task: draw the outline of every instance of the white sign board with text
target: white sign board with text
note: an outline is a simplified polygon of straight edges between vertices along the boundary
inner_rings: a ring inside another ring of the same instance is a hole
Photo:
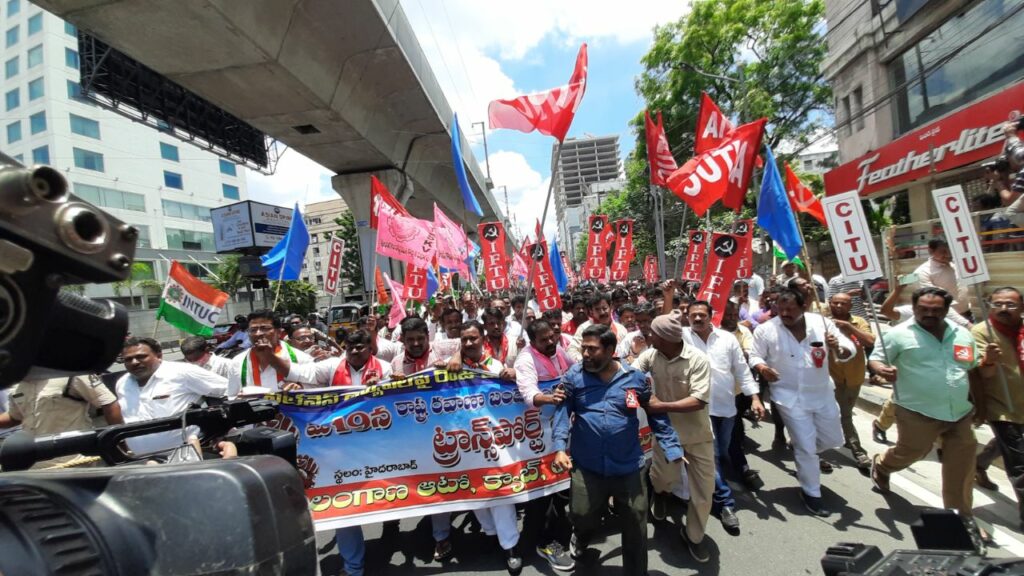
[[[961,185],[936,189],[932,192],[936,207],[953,260],[952,264],[958,273],[958,282],[964,286],[989,281],[989,274],[979,238],[970,211],[970,207],[966,200]]]
[[[840,265],[842,278],[847,282],[870,280],[883,276],[884,272],[877,254],[858,193],[853,191],[826,197],[821,200],[834,248]]]
[[[287,232],[291,224],[292,209],[250,201],[243,201],[229,205],[210,209],[211,220],[214,231],[214,243],[216,252],[220,253],[259,248],[270,248],[277,244]]]

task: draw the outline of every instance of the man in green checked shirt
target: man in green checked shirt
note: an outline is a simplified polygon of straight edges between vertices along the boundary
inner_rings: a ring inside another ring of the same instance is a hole
[[[870,367],[887,381],[894,383],[898,440],[896,445],[872,460],[871,480],[879,492],[888,493],[890,474],[908,467],[928,454],[937,438],[942,438],[942,491],[944,507],[955,509],[964,517],[972,518],[972,496],[976,443],[972,425],[973,406],[969,399],[968,371],[979,365],[990,366],[998,360],[999,346],[991,345],[979,351],[971,332],[945,319],[954,297],[941,288],[923,287],[912,293],[913,318],[895,327],[883,336],[884,346],[875,347],[870,360]]]

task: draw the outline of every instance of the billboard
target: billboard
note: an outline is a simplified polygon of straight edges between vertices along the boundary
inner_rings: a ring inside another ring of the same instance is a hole
[[[211,209],[211,216],[214,233],[215,250],[219,253],[256,249],[270,249],[287,233],[290,223],[293,209],[275,206],[252,201],[243,201],[229,205]]]

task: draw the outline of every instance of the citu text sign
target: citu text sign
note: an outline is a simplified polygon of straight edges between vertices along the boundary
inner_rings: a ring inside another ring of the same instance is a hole
[[[873,279],[883,276],[884,272],[877,255],[858,192],[854,190],[849,192],[823,198],[821,202],[844,281],[853,282]]]
[[[339,278],[342,259],[345,245],[344,240],[335,236],[331,238],[328,249],[327,266],[324,282],[323,291],[327,294],[334,296],[337,292]]]
[[[989,275],[979,239],[961,185],[956,185],[937,189],[932,192],[936,206],[953,259],[953,264],[959,275],[958,282],[968,285],[989,281]]]

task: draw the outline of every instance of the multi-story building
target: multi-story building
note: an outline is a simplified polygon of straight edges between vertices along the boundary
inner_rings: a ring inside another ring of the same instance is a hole
[[[577,237],[582,228],[578,225],[584,212],[582,204],[584,197],[591,194],[590,187],[595,183],[622,178],[622,172],[618,141],[618,135],[599,137],[568,138],[562,145],[558,158],[554,157],[557,146],[552,149],[552,164],[556,166],[555,172],[552,176],[555,180],[554,197],[559,236],[563,241]],[[575,251],[574,243],[569,241],[570,251]],[[575,260],[575,254],[570,254]]]
[[[303,216],[310,235],[310,242],[302,268],[302,279],[315,285],[323,297],[324,272],[327,265],[328,249],[327,244],[331,237],[339,228],[335,221],[340,215],[348,210],[348,205],[340,198],[325,201],[307,204],[303,211]]]
[[[4,96],[0,144],[4,152],[25,164],[49,164],[65,174],[73,193],[140,229],[136,261],[145,265],[136,273],[136,280],[152,279],[162,283],[169,269],[168,260],[178,260],[198,276],[208,276],[203,266],[213,267],[218,260],[214,252],[210,208],[247,199],[244,168],[176,138],[173,134],[140,124],[82,97],[80,83],[76,28],[26,0],[3,0],[0,4],[0,27],[4,32],[0,53],[3,69],[0,90]],[[123,283],[115,289],[114,285],[88,286],[87,296],[114,297],[128,304],[129,291]],[[153,306],[160,295],[150,288],[144,300],[134,288],[135,305]]]

